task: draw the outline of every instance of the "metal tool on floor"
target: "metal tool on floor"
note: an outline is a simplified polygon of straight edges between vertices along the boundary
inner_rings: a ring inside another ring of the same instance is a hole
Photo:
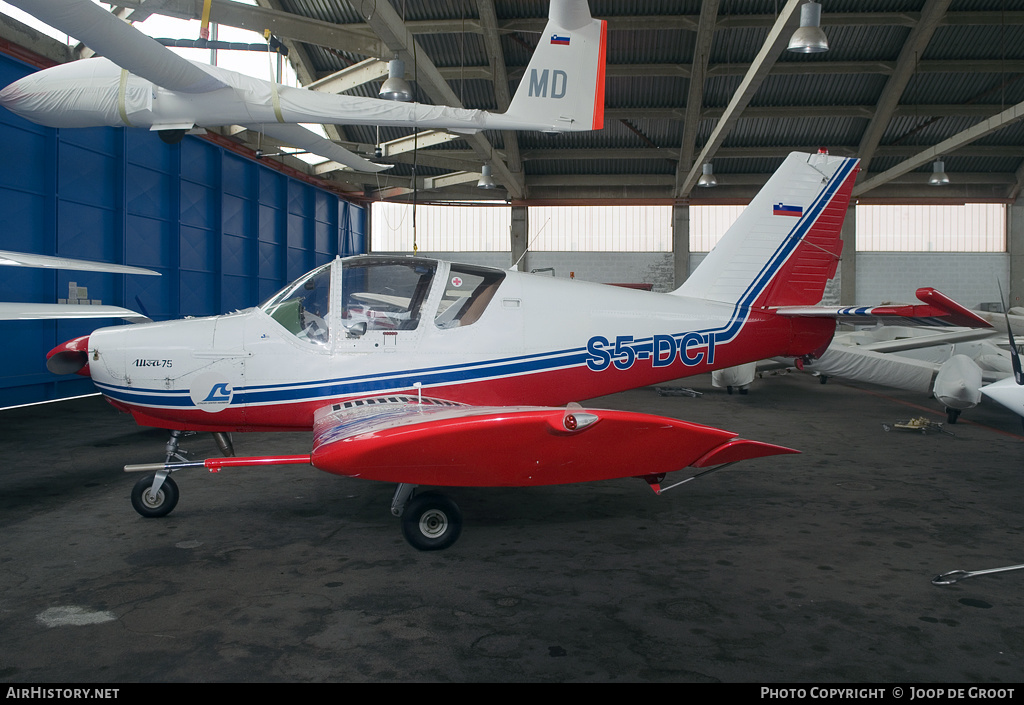
[[[950,585],[964,579],[986,574],[1024,569],[1024,564],[997,568],[974,571],[956,570],[935,576],[931,582],[936,585]]]

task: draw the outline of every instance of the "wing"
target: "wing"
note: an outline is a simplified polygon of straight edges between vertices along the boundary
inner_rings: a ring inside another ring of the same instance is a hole
[[[374,163],[325,138],[298,124],[269,123],[256,125],[244,125],[249,129],[261,132],[273,138],[332,160],[350,168],[362,172],[379,172],[393,167],[393,165]]]
[[[72,270],[160,276],[160,273],[152,270],[136,267],[60,257],[33,254],[0,250],[0,266],[15,266]]]
[[[121,307],[106,305],[50,304],[16,303],[0,302],[0,320],[38,320],[61,319],[116,318],[120,318],[134,322],[151,322],[149,318],[139,313]]]
[[[169,90],[191,93],[201,93],[226,87],[219,79],[143,34],[90,0],[11,0],[11,4],[31,14],[47,24],[68,34],[130,72]]]
[[[374,480],[436,486],[531,486],[573,483],[627,477],[660,475],[689,467],[706,467],[750,458],[797,452],[780,446],[738,439],[735,433],[669,418],[624,411],[539,407],[480,407],[427,398],[393,396],[357,400],[320,409],[315,416],[312,465],[328,472]]]

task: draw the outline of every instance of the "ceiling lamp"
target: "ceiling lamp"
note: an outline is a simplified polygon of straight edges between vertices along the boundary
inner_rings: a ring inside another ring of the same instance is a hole
[[[497,184],[491,175],[491,165],[484,165],[482,168],[482,173],[480,179],[478,180],[477,187],[481,189],[486,189],[488,190],[497,188]]]
[[[828,51],[828,42],[826,36],[820,27],[821,5],[817,2],[810,1],[801,7],[800,27],[794,33],[788,45],[790,51],[801,53],[818,53]]]
[[[940,159],[933,162],[933,172],[929,178],[928,184],[932,186],[944,186],[950,183],[949,179],[944,169],[944,162]]]
[[[717,186],[717,179],[713,174],[712,165],[709,163],[705,163],[702,168],[702,175],[699,179],[697,185],[700,187],[704,187],[708,188]]]
[[[405,71],[405,66],[403,61],[397,58],[390,61],[388,65],[388,77],[383,84],[379,93],[379,98],[390,100],[404,102],[408,102],[412,100],[412,90],[410,85],[404,77]]]

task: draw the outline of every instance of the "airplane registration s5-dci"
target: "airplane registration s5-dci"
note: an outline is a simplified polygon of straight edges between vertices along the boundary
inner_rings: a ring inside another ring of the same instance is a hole
[[[148,473],[133,490],[133,504],[142,516],[166,516],[179,499],[171,474],[184,468],[306,464],[334,474],[399,483],[392,506],[410,543],[421,550],[448,548],[459,536],[462,514],[451,500],[433,491],[414,495],[416,486],[534,486],[640,476],[659,494],[666,474],[691,467],[705,472],[737,461],[797,451],[693,423],[640,413],[581,408],[577,401],[771,357],[815,358],[830,344],[837,319],[899,317],[981,327],[989,325],[933,289],[920,289],[918,305],[851,308],[817,307],[842,250],[840,231],[857,171],[856,159],[797,153],[790,155],[721,241],[683,285],[671,293],[655,293],[424,258],[368,255],[332,260],[300,278],[257,307],[223,316],[104,328],[52,350],[47,364],[53,372],[87,374],[113,405],[132,414],[139,424],[173,429],[165,462],[125,467]],[[308,455],[212,458],[188,463],[176,451],[181,431],[214,431],[227,453],[226,432],[312,429],[312,450]],[[492,450],[514,435],[517,451],[497,455]],[[634,448],[645,447],[643,467],[637,467]]]

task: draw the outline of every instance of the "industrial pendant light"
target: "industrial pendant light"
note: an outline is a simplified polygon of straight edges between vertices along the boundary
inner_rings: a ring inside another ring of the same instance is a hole
[[[700,187],[704,187],[708,188],[717,186],[717,180],[713,173],[712,166],[710,163],[705,163],[702,168],[702,175],[699,179],[697,185]]]
[[[944,186],[950,183],[949,179],[944,169],[944,162],[940,159],[933,162],[933,172],[929,178],[928,184],[934,186]]]
[[[480,179],[478,180],[477,187],[481,189],[495,189],[497,185],[491,174],[491,165],[484,165],[482,168],[482,173]]]
[[[408,102],[412,100],[412,90],[410,85],[404,76],[405,72],[405,66],[403,61],[397,58],[390,61],[388,65],[388,77],[383,84],[379,93],[379,97],[384,99],[402,102]]]
[[[810,1],[801,7],[801,14],[800,27],[794,33],[788,45],[788,50],[800,53],[818,53],[828,51],[828,42],[826,36],[820,27],[821,5],[817,2]]]

